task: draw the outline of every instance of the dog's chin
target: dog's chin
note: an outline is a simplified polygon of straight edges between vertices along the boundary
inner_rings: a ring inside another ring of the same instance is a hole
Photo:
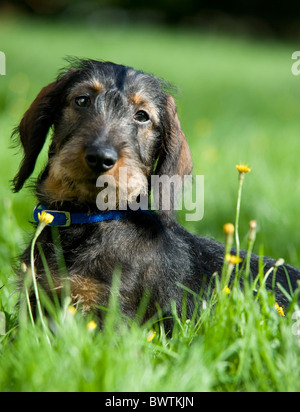
[[[114,210],[136,210],[139,206],[141,200],[141,196],[148,196],[148,187],[135,187],[134,189],[129,187],[124,188],[119,186],[108,185],[103,188],[98,188],[98,191],[96,199],[96,204],[99,211]]]

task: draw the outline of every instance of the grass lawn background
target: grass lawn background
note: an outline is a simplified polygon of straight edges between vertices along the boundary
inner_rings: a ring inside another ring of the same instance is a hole
[[[183,323],[172,341],[157,337],[150,345],[145,338],[146,330],[133,327],[116,335],[109,328],[104,334],[88,334],[84,319],[68,321],[50,349],[45,342],[37,345],[34,332],[30,327],[16,328],[17,317],[14,277],[11,267],[12,259],[21,251],[28,240],[30,232],[29,219],[36,201],[28,189],[14,196],[10,191],[9,182],[16,173],[22,155],[9,148],[11,132],[41,88],[54,79],[66,56],[75,56],[113,61],[152,73],[168,80],[180,88],[176,97],[181,123],[190,145],[194,160],[194,174],[205,174],[205,216],[201,222],[184,224],[190,231],[223,241],[222,226],[229,221],[234,222],[238,175],[234,166],[240,162],[249,164],[253,171],[247,175],[243,195],[240,228],[244,248],[249,220],[257,219],[259,227],[255,249],[256,253],[263,246],[265,254],[278,258],[282,257],[291,264],[300,266],[300,238],[298,224],[300,191],[299,178],[300,79],[291,74],[292,56],[297,46],[261,39],[250,39],[192,31],[154,27],[99,27],[85,23],[26,20],[15,17],[0,17],[0,50],[6,53],[8,75],[0,77],[0,193],[2,200],[0,207],[0,288],[0,311],[5,311],[8,335],[0,338],[0,390],[274,390],[299,389],[300,354],[292,332],[293,321],[291,315],[280,319],[271,307],[260,312],[249,297],[242,298],[238,291],[230,297],[231,305],[223,301],[206,315],[196,331]],[[39,170],[45,162],[45,150],[38,163]]]

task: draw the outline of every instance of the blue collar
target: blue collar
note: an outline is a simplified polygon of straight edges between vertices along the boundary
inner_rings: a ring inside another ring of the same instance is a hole
[[[117,210],[98,213],[72,213],[64,211],[60,211],[48,210],[45,206],[41,205],[37,205],[34,210],[33,217],[35,222],[39,222],[38,213],[45,212],[53,216],[54,218],[52,222],[49,226],[63,227],[67,227],[74,224],[83,224],[94,223],[111,220],[115,220],[117,221],[122,218],[128,217],[131,212],[127,211],[121,211]],[[137,212],[152,214],[151,212],[147,211],[140,210]]]

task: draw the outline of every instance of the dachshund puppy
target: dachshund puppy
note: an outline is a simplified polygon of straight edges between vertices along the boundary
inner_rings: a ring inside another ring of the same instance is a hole
[[[36,194],[39,205],[33,215],[38,222],[38,213],[45,211],[53,216],[53,221],[40,235],[38,241],[43,251],[52,279],[49,285],[42,260],[37,247],[35,251],[35,265],[38,281],[51,297],[54,289],[60,295],[67,282],[74,305],[79,305],[86,311],[97,310],[101,321],[101,311],[98,307],[108,305],[114,272],[118,267],[121,273],[119,299],[123,313],[129,317],[134,317],[142,299],[149,299],[143,320],[149,319],[157,313],[157,307],[161,308],[165,316],[171,316],[171,301],[175,302],[178,313],[181,313],[183,289],[198,293],[206,290],[214,273],[221,274],[224,258],[224,246],[213,240],[192,235],[174,220],[174,198],[181,188],[184,177],[192,173],[192,160],[187,141],[181,128],[174,99],[166,90],[167,86],[165,82],[153,76],[121,65],[91,60],[77,60],[52,83],[42,89],[24,116],[15,134],[19,137],[24,150],[24,157],[18,173],[13,182],[14,190],[18,192],[33,172],[37,158],[44,145],[48,132],[52,127],[52,135],[47,164],[35,183]],[[168,211],[158,201],[158,210],[154,212],[140,208],[130,208],[131,202],[150,198],[151,178],[155,176],[179,177],[170,191],[170,206]],[[290,266],[286,265],[277,269],[277,281],[289,291],[286,271],[295,290],[300,279],[300,271]],[[97,205],[105,203],[108,197],[114,193],[116,207],[99,210]],[[188,293],[187,300],[187,317],[192,316],[194,309],[194,297]],[[254,277],[258,272],[258,257],[253,255],[251,262],[251,271]],[[280,290],[276,289],[276,298],[279,304],[288,305],[287,300]],[[30,264],[30,248],[22,256],[23,263]],[[267,257],[264,262],[266,271],[276,263]],[[99,178],[106,178],[106,187],[99,184]],[[120,177],[122,169],[126,171],[125,178]],[[267,285],[271,290],[272,282],[268,279]],[[59,249],[54,238],[60,242]]]

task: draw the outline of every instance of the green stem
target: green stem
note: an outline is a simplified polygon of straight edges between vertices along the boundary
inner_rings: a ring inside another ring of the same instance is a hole
[[[27,304],[30,318],[31,322],[33,327],[35,327],[35,326],[32,310],[30,300],[28,289],[26,284],[25,285],[25,292]],[[25,283],[26,283],[26,279],[25,278]]]
[[[239,230],[239,221],[241,204],[242,190],[243,183],[244,179],[244,173],[240,173],[239,176],[239,184],[238,195],[236,211],[235,228],[235,234],[236,252],[236,256],[240,258],[240,249]],[[236,272],[237,274],[239,270],[239,266],[237,263],[236,268]]]
[[[42,325],[46,334],[47,339],[50,345],[50,340],[47,331],[47,327],[45,322],[40,300],[38,288],[35,271],[34,264],[34,250],[36,242],[39,236],[47,224],[40,222],[38,226],[34,237],[32,241],[31,248],[30,259],[31,263],[31,267],[32,277],[34,289],[36,300],[38,310]]]
[[[250,272],[251,258],[255,241],[256,237],[256,223],[255,221],[251,221],[250,224],[250,231],[248,237],[248,243],[246,259],[245,281],[245,283],[247,286],[248,288],[248,283],[247,283],[249,278]]]

